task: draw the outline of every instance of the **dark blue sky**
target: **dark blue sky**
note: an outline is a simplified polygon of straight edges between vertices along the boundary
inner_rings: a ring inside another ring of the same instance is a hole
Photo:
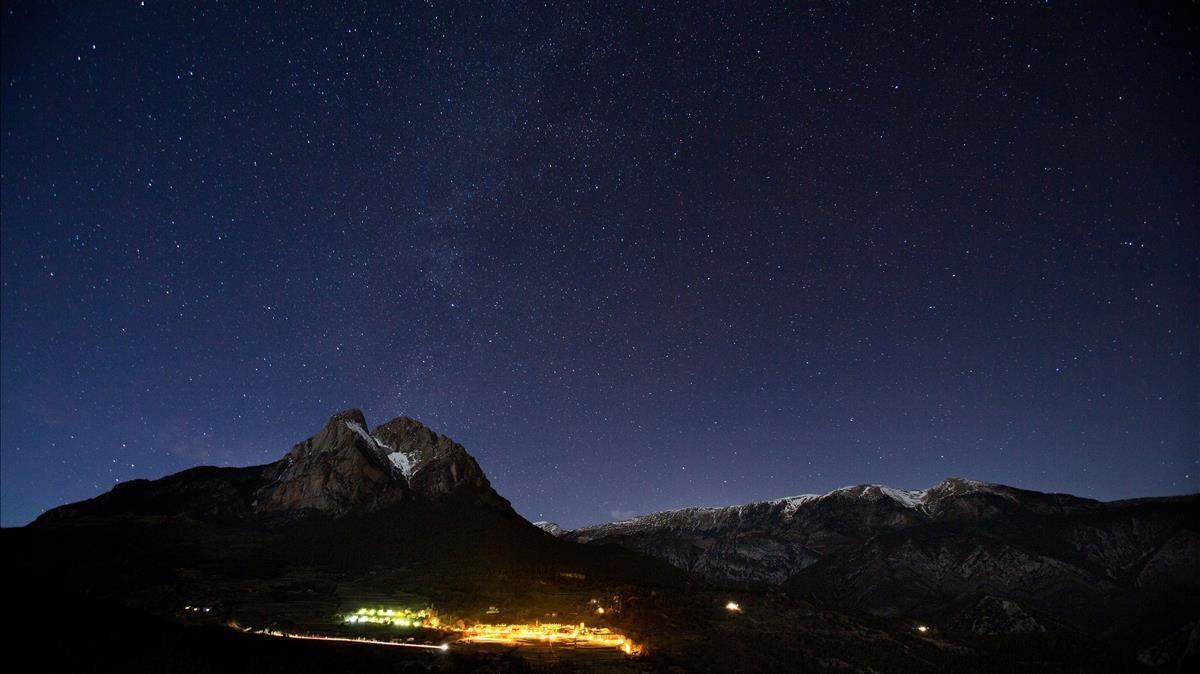
[[[1200,491],[1200,335],[1197,15],[1164,2],[1104,9],[1097,3],[762,6],[739,3],[545,8],[534,3],[266,6],[135,2],[5,3],[2,40],[0,492],[4,525],[23,524],[50,506],[96,495],[123,479],[159,476],[198,464],[241,465],[275,460],[341,408],[362,407],[372,425],[406,413],[463,442],[522,514],[572,526],[682,505],[746,502],[870,481],[917,489],[954,475],[1108,499]]]

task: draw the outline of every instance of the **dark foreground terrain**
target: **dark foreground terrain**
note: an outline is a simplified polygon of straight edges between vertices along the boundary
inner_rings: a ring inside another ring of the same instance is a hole
[[[297,641],[242,633],[218,624],[190,625],[118,606],[94,603],[65,620],[62,611],[78,604],[78,598],[41,595],[44,605],[22,613],[6,612],[4,630],[10,671],[89,672],[282,672],[530,672],[534,671],[685,672],[923,671],[928,672],[1133,672],[1149,670],[1101,645],[1038,635],[1032,638],[937,636],[897,635],[895,625],[860,620],[762,596],[761,616],[731,617],[701,609],[707,596],[701,593],[688,602],[673,598],[650,603],[639,613],[622,621],[657,631],[670,624],[674,631],[652,642],[655,646],[644,656],[621,661],[577,651],[560,651],[552,656],[532,655],[519,649],[451,649],[445,653],[353,644]],[[33,592],[8,597],[35,600]]]

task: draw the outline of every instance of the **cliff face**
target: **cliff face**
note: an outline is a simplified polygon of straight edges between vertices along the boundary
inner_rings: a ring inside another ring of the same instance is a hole
[[[365,419],[359,410],[350,410],[336,415],[314,436],[298,444],[280,461],[267,467],[262,473],[267,481],[252,506],[257,511],[293,511],[312,509],[339,515],[354,511],[371,511],[403,499],[409,489],[403,474],[388,459],[384,448],[367,432]]]
[[[432,498],[458,491],[466,490],[495,505],[509,508],[508,502],[496,493],[475,459],[459,444],[446,436],[437,434],[419,422],[407,417],[399,417],[375,428],[371,434],[387,455],[392,463],[404,475],[413,493],[421,497]]]

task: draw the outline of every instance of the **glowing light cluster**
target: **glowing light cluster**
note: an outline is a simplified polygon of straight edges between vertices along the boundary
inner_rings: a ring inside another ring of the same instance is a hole
[[[623,635],[604,627],[589,627],[584,623],[573,624],[553,623],[511,624],[493,624],[481,623],[466,627],[441,626],[439,618],[432,609],[361,608],[342,617],[346,624],[368,624],[438,628],[444,633],[457,633],[463,643],[491,643],[515,646],[541,644],[557,644],[565,647],[586,648],[615,648],[628,655],[641,655],[645,649]],[[356,637],[309,634],[243,627],[231,620],[230,626],[245,632],[296,639],[372,644],[446,651],[449,645],[413,644],[411,637],[407,643],[399,639],[377,639],[366,636]]]
[[[726,609],[731,612],[741,612],[742,609],[739,603],[733,601],[729,601],[725,606]]]
[[[609,647],[616,648],[629,655],[640,654],[643,649],[625,636],[603,627],[588,627],[584,624],[535,623],[533,624],[477,624],[462,630],[462,640],[466,642],[487,643],[496,643],[508,645],[519,645],[523,643],[558,643],[578,647]]]
[[[404,608],[399,609],[387,608],[360,608],[356,612],[344,615],[342,620],[347,624],[365,624],[392,625],[398,627],[422,627],[435,628],[440,625],[440,621],[433,609],[423,609],[415,610]]]

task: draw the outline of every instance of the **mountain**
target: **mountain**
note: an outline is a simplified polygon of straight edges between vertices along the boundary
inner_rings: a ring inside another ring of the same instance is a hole
[[[833,606],[882,616],[903,617],[976,633],[1016,633],[1063,629],[1087,634],[1137,633],[1147,639],[1195,620],[1200,613],[1200,496],[1102,502],[1061,494],[1048,494],[953,477],[924,491],[901,490],[879,485],[850,486],[821,495],[804,495],[745,505],[668,511],[561,533],[563,539],[594,544],[615,544],[664,560],[696,576],[731,587],[774,587]]]
[[[110,492],[84,502],[62,506],[46,512],[34,522],[34,526],[86,517],[143,516],[184,516],[215,522],[262,520],[275,516],[300,517],[319,514],[337,517],[375,512],[389,507],[453,496],[465,496],[496,511],[515,516],[508,501],[497,495],[474,458],[460,445],[407,417],[396,418],[369,431],[363,412],[353,409],[337,413],[313,436],[295,445],[283,458],[271,464],[239,468],[198,467],[157,480],[135,480],[119,484]]]
[[[1010,671],[1007,658],[1019,651],[1021,670],[1134,671],[1146,665],[1168,670],[1194,656],[1196,589],[1196,497],[1104,503],[955,479],[919,493],[871,485],[730,508],[691,508],[568,532],[549,522],[529,523],[494,489],[478,463],[461,445],[404,416],[371,428],[360,410],[334,414],[318,431],[269,464],[235,468],[197,467],[156,480],[133,480],[89,500],[52,509],[28,526],[1,531],[6,612],[3,628],[19,671],[77,671],[102,664],[118,670],[235,671],[529,671],[530,664],[508,655],[460,649],[447,664],[402,653],[369,653],[329,646],[271,645],[224,625],[321,634],[350,634],[339,615],[363,606],[434,607],[450,621],[598,623],[614,627],[648,649],[640,660],[601,663],[612,671]],[[565,669],[590,667],[587,653],[567,653],[558,663],[536,650],[530,662]],[[82,607],[91,619],[76,629],[71,619]],[[1124,614],[1128,634],[1114,633],[1115,616]]]

